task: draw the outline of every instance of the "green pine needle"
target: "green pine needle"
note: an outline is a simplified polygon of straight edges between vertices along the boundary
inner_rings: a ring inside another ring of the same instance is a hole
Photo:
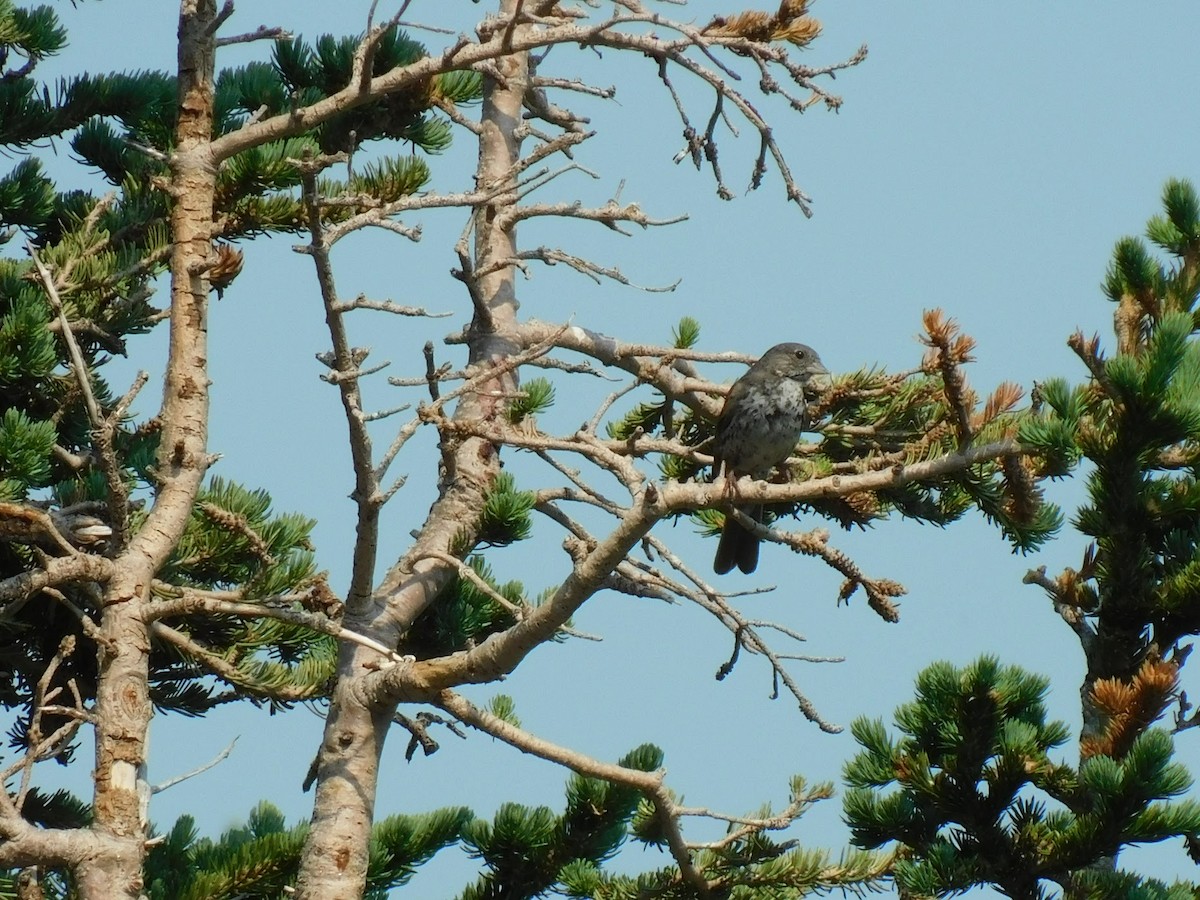
[[[24,498],[32,488],[44,485],[49,478],[51,454],[55,445],[56,433],[54,424],[48,421],[36,422],[31,420],[20,410],[9,408],[0,417],[0,497],[10,500]]]
[[[553,405],[555,398],[555,390],[552,384],[548,379],[540,377],[529,380],[522,384],[520,394],[512,399],[506,411],[507,418],[511,424],[518,424],[530,417],[545,412]]]
[[[672,329],[673,346],[678,349],[690,349],[698,343],[700,336],[700,325],[697,320],[689,316],[683,316],[677,326]]]
[[[6,175],[0,179],[0,226],[36,227],[44,223],[53,210],[54,195],[53,184],[45,175],[38,159],[23,159]]]
[[[489,712],[508,724],[518,727],[522,724],[515,712],[515,701],[510,695],[500,694],[495,696],[489,701],[488,708]]]
[[[415,193],[425,186],[431,174],[427,164],[420,157],[408,156],[397,158],[389,157],[366,166],[352,178],[347,187],[350,192],[366,194],[383,202],[392,202]]]
[[[486,497],[479,521],[478,536],[481,544],[493,546],[505,546],[527,538],[532,531],[532,519],[530,514],[534,503],[534,495],[530,492],[516,490],[514,477],[505,471],[498,475]]]
[[[56,14],[50,7],[44,5],[31,8],[13,8],[9,2],[0,7],[0,44],[12,46],[22,55],[35,62],[56,54],[66,46],[67,33],[60,24]]]
[[[1110,265],[1105,281],[1105,292],[1112,301],[1119,301],[1124,295],[1137,296],[1154,290],[1158,282],[1158,268],[1143,242],[1139,238],[1125,237],[1118,242],[1113,252],[1113,261]]]
[[[480,73],[472,71],[455,71],[442,74],[437,79],[437,90],[441,96],[457,105],[467,104],[479,101],[482,97],[483,89],[483,80]]]

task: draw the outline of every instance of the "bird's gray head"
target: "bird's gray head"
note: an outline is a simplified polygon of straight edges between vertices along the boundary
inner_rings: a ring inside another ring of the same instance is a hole
[[[806,393],[819,393],[829,389],[832,383],[830,375],[814,349],[804,344],[791,342],[776,345],[767,350],[751,369],[798,381],[805,385]]]

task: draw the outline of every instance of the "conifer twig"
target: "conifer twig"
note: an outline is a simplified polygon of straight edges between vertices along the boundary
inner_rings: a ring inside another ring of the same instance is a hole
[[[959,364],[969,359],[969,353],[975,341],[968,336],[959,334],[957,326],[953,319],[946,320],[940,309],[925,310],[923,320],[927,335],[921,339],[933,350],[933,358],[930,362],[931,369],[935,367],[941,375],[947,402],[954,416],[959,448],[965,448],[973,438],[974,434],[971,424],[971,414],[975,399],[967,385]]]
[[[250,691],[284,702],[292,702],[312,698],[315,694],[315,689],[290,685],[278,687],[255,682],[235,664],[204,647],[190,636],[160,621],[152,621],[149,629],[156,638],[174,646],[188,658],[223,680],[242,689]]]

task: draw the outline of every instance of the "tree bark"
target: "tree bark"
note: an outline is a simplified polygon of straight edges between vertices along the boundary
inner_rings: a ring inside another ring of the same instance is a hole
[[[148,728],[152,712],[148,688],[149,635],[139,613],[143,598],[127,573],[122,573],[107,588],[98,644],[99,676],[95,704],[96,718],[96,760],[94,776],[94,829],[103,837],[105,850],[100,856],[88,858],[76,871],[81,896],[87,900],[134,898],[141,896],[143,847],[145,831],[145,774]]]
[[[81,896],[87,900],[134,900],[141,896],[148,793],[145,777],[148,732],[152,709],[149,697],[149,630],[143,614],[152,579],[179,542],[207,467],[208,376],[206,307],[209,288],[205,265],[210,256],[216,172],[209,151],[212,134],[215,42],[211,27],[217,16],[215,0],[181,0],[179,23],[179,103],[175,148],[171,161],[171,305],[169,353],[160,418],[162,428],[157,470],[159,482],[155,502],[142,528],[116,560],[116,573],[104,592],[98,647],[96,754],[93,827],[104,848],[75,866]]]
[[[370,835],[382,748],[396,708],[394,703],[371,708],[361,690],[361,679],[378,668],[379,654],[354,645],[342,647],[335,689],[317,762],[317,788],[311,829],[305,845],[297,887],[297,900],[358,900],[365,889]],[[492,262],[514,258],[516,250],[515,226],[497,224],[497,210],[516,202],[514,167],[520,158],[521,138],[518,132],[529,75],[528,53],[514,53],[495,60],[501,79],[485,78],[476,187],[503,185],[507,179],[512,189],[474,212],[473,269],[483,273],[478,279],[465,272],[476,305],[468,339],[471,365],[494,365],[521,348],[513,334],[518,306],[512,265],[492,268]],[[484,439],[472,438],[443,449],[442,489],[412,549],[390,570],[363,609],[348,608],[346,625],[390,647],[399,645],[404,633],[455,575],[453,568],[425,556],[430,549],[445,553],[470,542],[469,530],[499,469],[498,448]],[[455,410],[455,419],[488,419],[498,414],[517,383],[515,373],[504,373],[474,394],[464,396]],[[502,0],[501,15],[506,21],[519,5],[517,0]]]

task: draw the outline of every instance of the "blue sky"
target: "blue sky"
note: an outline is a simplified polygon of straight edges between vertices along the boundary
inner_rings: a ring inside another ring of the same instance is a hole
[[[812,220],[787,204],[773,172],[758,193],[742,195],[758,142],[751,133],[723,137],[722,161],[735,201],[715,199],[710,176],[671,162],[681,143],[675,111],[644,58],[556,49],[546,67],[618,86],[617,102],[581,104],[601,134],[578,157],[598,178],[575,174],[558,179],[543,197],[602,202],[618,190],[656,216],[690,215],[686,223],[624,238],[579,224],[529,226],[521,235],[528,243],[552,242],[614,266],[640,284],[682,283],[672,294],[647,294],[607,283],[599,287],[560,266],[519,284],[525,315],[563,319],[629,339],[665,342],[682,314],[701,320],[704,347],[756,353],[782,339],[809,342],[836,373],[876,364],[895,370],[916,364],[921,310],[940,306],[980,342],[971,382],[984,393],[1001,381],[1085,376],[1064,341],[1076,328],[1108,338],[1112,309],[1098,289],[1113,243],[1141,230],[1169,176],[1200,178],[1194,95],[1200,80],[1193,2],[899,3],[845,0],[814,5],[826,31],[803,56],[812,66],[835,62],[866,42],[870,56],[833,85],[846,101],[837,115],[815,107],[801,116],[764,102],[800,186],[814,199]],[[770,672],[748,659],[723,683],[712,677],[730,650],[727,635],[696,609],[601,594],[580,613],[577,627],[605,636],[601,644],[574,642],[542,648],[498,690],[514,695],[523,724],[538,734],[608,760],[647,740],[665,748],[670,783],[691,803],[738,813],[785,800],[789,774],[834,781],[854,741],[820,733],[786,700],[770,701]],[[1029,567],[1077,565],[1083,542],[1069,533],[1032,558],[1013,557],[996,532],[973,520],[942,530],[889,523],[835,539],[870,575],[895,578],[909,587],[898,626],[879,621],[860,599],[836,609],[837,577],[815,563],[770,546],[758,573],[737,586],[780,585],[774,594],[742,601],[753,617],[783,620],[808,636],[805,653],[846,657],[841,664],[796,664],[793,673],[827,719],[846,725],[857,715],[885,718],[911,695],[914,675],[936,657],[964,664],[986,651],[1051,677],[1053,714],[1077,727],[1082,654],[1039,590],[1020,583]],[[224,455],[215,472],[270,491],[278,508],[316,516],[319,560],[337,590],[345,588],[352,535],[351,474],[336,392],[320,381],[313,355],[328,345],[310,262],[282,239],[246,246],[246,270],[212,312],[213,450]],[[163,780],[212,758],[236,733],[240,744],[222,766],[155,797],[151,816],[163,826],[190,811],[209,834],[231,824],[266,797],[298,821],[311,809],[299,786],[319,741],[321,721],[304,709],[281,718],[241,709],[198,720],[155,720],[152,778]],[[355,336],[399,375],[421,372],[420,346],[462,326],[469,303],[449,272],[463,216],[450,213],[422,217],[420,245],[380,231],[339,244],[334,259],[340,290],[455,312],[450,321],[354,321]],[[404,763],[402,734],[386,750],[378,810],[389,813],[463,803],[486,815],[504,799],[560,807],[564,773],[477,735],[446,739],[436,757]],[[52,71],[173,67],[176,8],[162,0],[56,5],[73,38]],[[230,31],[282,24],[309,36],[360,31],[369,4],[241,0]],[[400,553],[428,504],[434,460],[426,439],[395,465],[411,479],[387,512],[384,563]],[[534,541],[490,557],[496,570],[538,592],[565,571],[557,533],[542,525]],[[414,887],[414,896],[450,896],[470,879],[475,864],[458,856],[437,861]],[[414,21],[468,27],[489,4],[417,0],[408,13]],[[435,188],[455,191],[468,185],[475,151],[463,138],[433,165]],[[840,804],[832,800],[797,829],[805,843],[841,847]],[[712,550],[683,523],[661,531],[702,567]],[[1176,846],[1145,857],[1155,873],[1186,875],[1188,860]],[[365,388],[376,409],[409,399],[380,381]],[[698,22],[742,6],[695,2],[683,12]],[[219,63],[229,66],[267,53],[264,45],[230,47]],[[127,367],[154,369],[161,350],[152,337]],[[1178,738],[1179,758],[1200,772],[1195,732]],[[710,99],[688,88],[694,120],[707,118]],[[560,402],[561,421],[565,429],[580,418],[578,403]],[[1068,512],[1080,495],[1070,482],[1054,490]],[[634,848],[623,863],[636,868],[662,862]],[[139,403],[147,414],[162,383],[155,378]],[[138,56],[131,57],[129,28],[138,28]],[[440,359],[460,360],[459,349],[439,347]],[[444,36],[417,34],[435,48]]]

